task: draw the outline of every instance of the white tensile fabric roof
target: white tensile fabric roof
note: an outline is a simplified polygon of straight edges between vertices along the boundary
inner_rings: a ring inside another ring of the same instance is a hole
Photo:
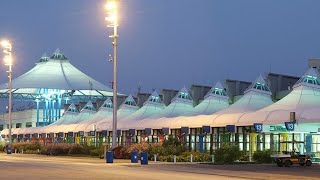
[[[59,125],[67,122],[74,121],[78,116],[80,114],[77,108],[74,104],[71,104],[65,112],[64,112],[62,117],[58,120],[52,124],[47,126],[41,127],[36,128],[38,129],[33,129],[36,131],[33,133],[48,133],[53,132],[57,133],[60,132],[62,125]]]
[[[209,92],[208,92],[204,98],[204,100],[195,107],[193,108],[192,112],[185,113],[182,115],[186,116],[205,115],[209,115],[226,108],[229,106],[229,98],[220,82],[218,82],[214,87],[213,86]]]
[[[159,94],[155,91],[149,96],[149,97],[147,100],[139,110],[127,117],[119,121],[118,126],[119,127],[123,129],[129,128],[131,124],[137,123],[139,121],[149,117],[158,113],[162,111],[165,107],[165,106],[161,101]]]
[[[160,129],[164,127],[175,128],[179,128],[183,126],[192,127],[202,127],[203,125],[214,126],[225,126],[230,124],[234,124],[238,119],[240,117],[245,113],[255,111],[262,108],[267,106],[273,103],[271,99],[271,93],[264,80],[260,75],[255,82],[253,82],[251,86],[245,91],[243,96],[236,102],[227,108],[217,112],[211,115],[202,115],[186,117],[170,118],[162,118],[147,122],[147,120],[139,123],[137,128],[140,129],[144,127],[150,127]]]
[[[118,122],[121,122],[121,120],[129,116],[138,110],[139,108],[131,95],[129,95],[119,108],[117,112],[117,118]],[[112,117],[110,118],[105,118],[101,120],[96,123],[95,124],[97,128],[97,130],[110,130],[112,127]],[[88,127],[89,129],[92,127],[88,126],[84,131],[88,131]],[[93,123],[92,126],[94,125]]]
[[[86,93],[87,95],[95,93],[98,95],[112,96],[112,89],[104,85],[90,77],[72,65],[66,57],[57,49],[53,56],[42,61],[36,64],[36,66],[24,74],[12,80],[13,92],[16,93],[23,93],[40,94],[39,89],[58,89],[65,90],[69,91],[76,90],[74,95],[82,95]],[[1,92],[7,92],[7,87],[5,83],[0,86]]]
[[[74,121],[74,119],[78,116],[79,112],[77,108],[74,104],[71,104],[63,114],[60,119],[59,119],[55,122],[50,125],[59,125],[65,123],[65,122]]]
[[[108,98],[99,109],[98,112],[97,112],[85,120],[81,122],[76,124],[72,124],[66,127],[68,130],[69,131],[76,131],[76,132],[80,131],[84,131],[84,130],[94,126],[98,122],[102,120],[103,119],[112,119],[113,113],[113,106],[112,102],[110,98]]]
[[[133,128],[144,129],[142,128],[154,127],[156,124],[156,122],[161,121],[161,124],[170,124],[170,119],[174,117],[177,117],[184,114],[185,113],[192,112],[193,108],[193,101],[189,93],[186,88],[182,88],[172,100],[171,103],[165,109],[154,115],[139,121],[138,122],[130,123],[129,127],[130,126]]]
[[[253,123],[274,124],[284,124],[284,122],[288,122],[290,119],[290,112],[295,112],[297,119],[297,123],[320,123],[319,119],[320,115],[320,82],[319,75],[316,69],[310,68],[293,87],[293,91],[285,97],[273,104],[258,111],[244,115],[236,124],[239,125],[253,125]]]
[[[234,125],[241,117],[250,112],[253,112],[263,108],[272,104],[273,102],[271,98],[272,93],[271,92],[265,81],[262,77],[261,74],[248,88],[244,93],[243,97],[242,97],[228,108],[224,110],[218,112],[211,116],[212,120],[212,123],[207,125],[216,127],[230,125]]]
[[[96,113],[95,108],[92,103],[91,101],[88,101],[85,105],[81,110],[79,114],[74,118],[70,120],[64,121],[60,122],[60,124],[54,124],[57,125],[61,125],[76,124],[86,120],[86,119],[91,118],[89,117]]]
[[[170,127],[174,128],[178,128],[183,126],[192,127],[201,127],[207,123],[211,122],[211,120],[208,115],[214,114],[216,112],[220,111],[229,107],[229,98],[221,84],[218,82],[207,94],[204,99],[199,105],[195,107],[193,112],[191,113],[185,114],[182,116],[176,118],[172,118],[171,122]]]
[[[271,124],[283,124],[289,120],[290,112],[296,112],[296,116],[297,124],[299,128],[310,126],[306,123],[320,124],[319,118],[320,116],[320,80],[318,72],[314,69],[309,69],[294,86],[292,92],[274,104],[271,99],[271,93],[265,81],[261,76],[245,91],[243,96],[236,102],[227,108],[228,98],[222,94],[216,94],[211,90],[197,107],[202,107],[195,111],[192,104],[192,100],[187,90],[184,88],[176,95],[171,104],[163,109],[163,104],[158,102],[156,103],[149,100],[153,97],[159,97],[158,94],[153,93],[143,107],[139,110],[131,95],[128,97],[120,107],[118,111],[119,129],[125,130],[130,128],[141,129],[149,128],[158,129],[166,127],[173,129],[183,127],[181,126],[194,127],[210,126],[213,127],[223,127],[227,125],[246,126],[250,126],[254,123],[262,123],[267,126]],[[77,124],[63,125],[52,125],[40,128],[31,128],[13,129],[13,134],[17,134],[63,132],[91,131],[95,124],[97,131],[112,129],[112,104],[107,107],[101,107],[99,111],[93,115],[84,119]],[[71,105],[61,119],[66,122],[70,119],[77,117],[79,113],[74,110],[69,110],[75,105]],[[200,112],[212,112],[213,114],[206,115]],[[7,128],[0,133],[7,134]],[[105,102],[111,103],[111,99]],[[219,84],[219,89],[223,89]],[[200,104],[205,103],[205,105]]]

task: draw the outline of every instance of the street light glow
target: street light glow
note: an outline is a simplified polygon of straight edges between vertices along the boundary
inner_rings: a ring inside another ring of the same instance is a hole
[[[117,5],[115,1],[111,0],[109,1],[108,1],[106,5],[106,9],[109,11],[116,10],[117,9]]]
[[[108,16],[104,19],[110,22],[111,23],[107,25],[111,27],[118,26],[118,5],[116,0],[108,0],[106,5],[107,13]]]
[[[10,49],[11,51],[11,45],[10,41],[6,40],[2,40],[4,41],[1,41],[1,46],[6,49]]]

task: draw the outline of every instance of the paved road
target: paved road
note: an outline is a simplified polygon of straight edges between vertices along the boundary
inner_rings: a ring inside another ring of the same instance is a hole
[[[0,167],[1,179],[5,179],[9,180],[14,179],[84,179],[88,180],[95,179],[150,179],[159,180],[192,179],[196,180],[207,179],[278,179],[300,179],[320,179],[320,166],[305,167],[295,166],[288,168],[279,168],[273,165],[229,165],[223,166],[213,165],[191,164],[151,163],[145,167],[138,164],[131,164],[127,161],[119,160],[112,164],[106,164],[103,160],[91,158],[57,157],[50,157],[38,155],[13,155],[0,154]]]

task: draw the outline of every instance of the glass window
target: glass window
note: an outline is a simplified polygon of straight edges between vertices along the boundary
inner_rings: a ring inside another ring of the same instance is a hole
[[[22,123],[16,123],[16,128],[21,128],[22,127]]]
[[[26,122],[26,127],[29,128],[27,127],[32,127],[32,122]]]

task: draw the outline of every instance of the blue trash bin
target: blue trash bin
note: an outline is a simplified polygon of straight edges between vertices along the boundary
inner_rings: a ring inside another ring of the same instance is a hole
[[[12,150],[11,147],[7,147],[6,150],[7,150],[7,154],[12,154]]]
[[[147,165],[148,163],[148,153],[146,152],[141,152],[141,165]]]
[[[131,151],[131,163],[138,163],[138,152],[133,151],[132,153]]]
[[[106,163],[113,163],[113,151],[109,151],[107,152],[106,153]]]

